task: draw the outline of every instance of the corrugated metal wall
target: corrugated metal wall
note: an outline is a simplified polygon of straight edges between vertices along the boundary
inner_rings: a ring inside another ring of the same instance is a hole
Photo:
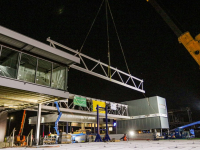
[[[157,96],[153,97],[147,98],[142,99],[122,102],[128,105],[128,112],[130,116],[132,116],[133,119],[129,120],[121,120],[117,121],[117,132],[118,134],[127,133],[131,130],[144,130],[157,129],[161,129],[159,128],[165,129],[169,128],[168,120],[166,103],[165,99]]]

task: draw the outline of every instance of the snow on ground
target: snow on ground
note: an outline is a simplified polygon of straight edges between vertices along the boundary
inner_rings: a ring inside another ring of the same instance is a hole
[[[134,140],[136,141],[132,141],[110,142],[99,142],[83,143],[63,144],[58,144],[58,146],[57,147],[52,145],[36,147],[32,148],[24,147],[10,148],[6,148],[6,150],[26,150],[24,149],[33,150],[175,150],[179,149],[184,150],[200,150],[200,140],[166,140],[154,141],[138,140]]]

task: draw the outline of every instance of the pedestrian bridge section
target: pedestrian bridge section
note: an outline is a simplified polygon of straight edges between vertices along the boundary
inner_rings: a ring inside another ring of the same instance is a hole
[[[0,26],[0,111],[14,109],[21,109],[35,105],[39,103],[44,103],[68,98],[69,94],[67,91],[67,85],[68,67],[73,64],[80,63],[80,59],[72,55],[60,50],[23,35],[8,29]]]
[[[68,99],[58,101],[59,107],[60,105],[60,110],[63,114],[60,119],[61,122],[71,122],[92,123],[96,123],[96,118],[97,114],[96,109],[96,105],[99,105],[103,107],[107,106],[108,108],[108,118],[111,119],[117,119],[115,120],[124,119],[131,119],[128,115],[128,105],[124,104],[111,102],[87,97],[70,94]],[[41,116],[41,123],[44,123],[55,122],[58,116],[57,114],[48,114],[50,115],[45,115]],[[57,112],[57,109],[54,103],[49,103],[47,104],[42,104],[41,108],[43,112]],[[29,124],[36,124],[37,120],[37,117],[30,117],[29,120]],[[100,115],[99,113],[100,118],[106,118],[105,117],[105,111],[101,110],[100,111]],[[27,110],[37,110],[37,106],[33,108]],[[101,119],[100,120],[104,121]]]

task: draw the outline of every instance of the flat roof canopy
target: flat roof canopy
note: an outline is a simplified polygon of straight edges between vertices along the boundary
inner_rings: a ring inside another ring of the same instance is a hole
[[[66,99],[69,97],[69,93],[66,91],[59,90],[44,86],[35,84],[34,83],[30,83],[4,77],[0,77],[0,112],[4,110],[6,110],[10,111],[24,109],[28,107],[32,107],[38,104],[39,103],[46,103],[55,101],[60,100]]]
[[[39,57],[40,56],[47,59],[52,60],[59,63],[67,65],[71,65],[76,63],[80,63],[80,58],[74,56],[68,53],[58,49],[52,47],[48,45],[33,39],[18,33],[4,27],[0,26],[0,43],[3,44],[7,45],[22,51],[25,52],[35,55]]]
[[[10,110],[12,111],[13,109],[16,110],[24,109],[28,107],[32,107],[38,104],[38,103],[42,103],[54,101],[64,99],[63,97],[57,97],[59,96],[45,94],[28,91],[17,89],[12,88],[8,87],[0,86],[0,111],[3,110]]]

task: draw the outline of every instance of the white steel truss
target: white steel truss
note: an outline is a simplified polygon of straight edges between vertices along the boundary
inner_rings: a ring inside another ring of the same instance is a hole
[[[112,82],[129,88],[140,92],[145,93],[145,92],[143,89],[143,80],[135,77],[122,71],[118,70],[118,69],[107,65],[99,60],[94,59],[77,51],[70,48],[48,38],[47,37],[47,41],[50,42],[50,46],[53,46],[55,49],[58,45],[58,47],[62,48],[71,52],[76,56],[79,57],[83,65],[84,66],[71,65],[70,67],[75,69],[92,75],[98,77]],[[94,63],[95,63],[94,67],[90,69],[84,60],[86,60],[86,59]],[[94,70],[98,67],[101,68],[102,72],[103,73],[100,73]],[[108,70],[110,67],[111,75],[110,77],[107,72],[104,70]],[[117,76],[119,77],[116,77]]]

